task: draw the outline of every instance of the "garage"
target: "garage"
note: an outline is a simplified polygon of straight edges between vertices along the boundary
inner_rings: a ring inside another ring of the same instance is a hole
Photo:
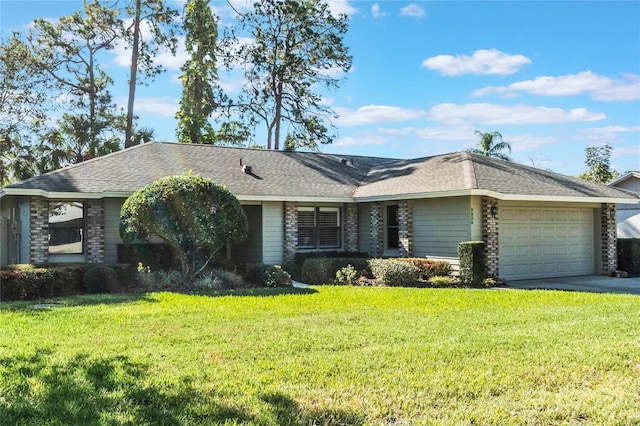
[[[565,276],[591,275],[595,273],[594,268],[594,214],[592,208],[576,207],[501,206],[499,221],[499,266],[500,276],[508,280],[560,277]]]

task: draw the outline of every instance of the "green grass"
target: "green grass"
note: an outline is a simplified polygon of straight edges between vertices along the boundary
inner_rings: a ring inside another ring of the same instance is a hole
[[[300,425],[527,424],[584,424],[613,425],[640,424],[640,299],[636,296],[543,291],[326,287],[303,290],[268,290],[217,296],[159,293],[125,296],[89,296],[54,300],[64,306],[36,311],[31,303],[0,303],[0,425],[144,425],[221,424]]]

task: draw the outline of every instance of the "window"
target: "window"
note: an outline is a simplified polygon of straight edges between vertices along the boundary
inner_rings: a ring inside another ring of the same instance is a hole
[[[314,249],[339,248],[341,244],[340,207],[298,207],[298,249]]]
[[[387,249],[399,249],[399,228],[398,209],[398,205],[387,205],[386,210],[386,217],[387,239]]]
[[[84,207],[82,202],[49,202],[49,254],[83,254],[84,213]]]

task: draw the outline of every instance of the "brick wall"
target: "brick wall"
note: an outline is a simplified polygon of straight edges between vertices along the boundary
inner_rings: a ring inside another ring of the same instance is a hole
[[[380,202],[375,202],[371,204],[370,213],[370,246],[369,255],[373,257],[378,257],[382,256],[384,248],[384,205]]]
[[[602,204],[600,211],[601,227],[601,237],[602,245],[601,249],[602,263],[602,271],[603,275],[607,275],[617,269],[617,245],[616,222],[616,204]]]
[[[498,200],[490,197],[482,197],[482,233],[485,244],[485,257],[487,265],[487,276],[494,278],[499,277],[499,215]]]
[[[344,226],[345,238],[344,247],[346,251],[353,252],[359,252],[359,240],[358,217],[358,211],[356,203],[351,203],[346,205],[345,212]]]
[[[105,215],[104,200],[87,200],[85,211],[86,216],[85,221],[86,234],[85,239],[86,261],[90,263],[104,263]]]
[[[284,262],[293,262],[295,258],[295,254],[297,249],[298,240],[297,209],[297,203],[291,202],[285,202],[284,215],[284,237],[283,258]]]
[[[40,264],[48,262],[49,238],[49,221],[48,200],[41,197],[30,197],[30,233],[29,237],[30,245],[30,257],[29,259],[30,263]]]
[[[399,241],[399,257],[410,257],[413,252],[413,212],[412,203],[407,200],[398,202]]]

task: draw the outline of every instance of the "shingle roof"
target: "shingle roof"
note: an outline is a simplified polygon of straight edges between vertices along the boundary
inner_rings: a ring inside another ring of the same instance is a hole
[[[630,199],[639,198],[630,192],[525,166],[463,152],[408,160],[318,153],[257,150],[213,146],[155,142],[138,146],[7,186],[4,192],[15,194],[22,191],[39,190],[56,193],[128,194],[164,176],[193,172],[212,179],[224,185],[239,198],[271,198],[365,199],[413,194],[441,193],[479,190],[508,195],[559,197]],[[243,172],[240,162],[252,167],[252,175]]]

